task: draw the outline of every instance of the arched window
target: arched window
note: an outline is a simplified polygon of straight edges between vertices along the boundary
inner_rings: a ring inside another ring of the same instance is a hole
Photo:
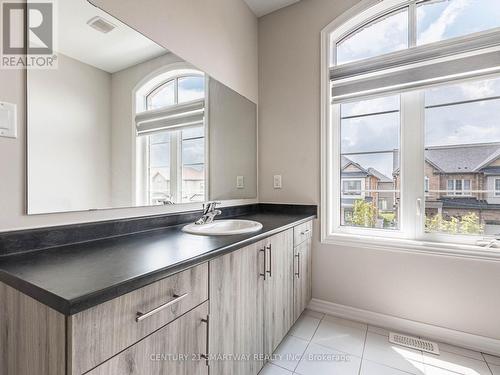
[[[406,241],[394,241],[394,247],[422,246],[422,240],[434,243],[467,245],[472,252],[484,242],[500,236],[500,201],[496,194],[496,180],[500,178],[500,24],[500,2],[496,0],[365,0],[327,26],[322,32],[322,193],[323,213],[322,240],[326,242],[356,242],[390,237]]]
[[[204,75],[199,75],[188,74],[179,76],[162,83],[157,87],[153,89],[150,93],[146,95],[146,106],[148,110],[152,110],[162,108],[195,100],[203,99],[205,95],[204,88]]]
[[[136,199],[145,204],[171,204],[201,202],[205,200],[205,79],[204,73],[191,69],[168,69],[167,71],[151,76],[136,92],[137,111],[136,119],[137,145]]]

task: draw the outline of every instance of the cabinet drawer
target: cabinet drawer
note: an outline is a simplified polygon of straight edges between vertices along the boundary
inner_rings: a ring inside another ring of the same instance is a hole
[[[88,375],[156,375],[172,374],[187,375],[208,375],[208,367],[200,355],[207,353],[207,327],[208,301],[161,329],[102,364],[88,373]]]
[[[312,220],[307,222],[299,225],[295,227],[294,228],[294,246],[296,246],[300,244],[306,240],[310,238],[312,238]]]
[[[205,263],[169,277],[74,315],[69,318],[68,334],[70,359],[68,364],[71,375],[79,375],[95,367],[114,355],[132,345],[208,299],[208,264]]]

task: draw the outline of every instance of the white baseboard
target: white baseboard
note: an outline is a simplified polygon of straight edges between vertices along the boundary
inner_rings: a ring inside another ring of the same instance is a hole
[[[463,332],[419,322],[347,306],[333,303],[318,299],[312,299],[308,307],[311,310],[347,319],[361,322],[400,332],[421,336],[426,338],[494,355],[500,353],[500,340],[495,339]]]

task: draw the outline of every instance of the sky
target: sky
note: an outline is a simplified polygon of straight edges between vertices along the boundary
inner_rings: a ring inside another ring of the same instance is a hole
[[[189,128],[182,131],[183,142],[182,145],[182,160],[183,164],[195,164],[204,162],[204,138],[187,140],[189,138],[200,137],[204,136],[204,128],[200,126],[195,128]],[[154,168],[170,167],[170,131],[165,131],[154,134],[150,136],[150,166]],[[178,79],[178,103],[186,102],[204,97],[204,77],[187,77]],[[155,109],[175,104],[173,80],[171,84],[167,83],[160,89],[152,99],[150,109]]]
[[[500,142],[500,99],[453,106],[426,109],[426,146],[492,142]],[[500,0],[445,0],[438,2],[424,3],[417,8],[417,43],[420,45],[484,30],[500,26]],[[338,52],[339,63],[347,62],[407,48],[407,12],[399,12],[376,23],[359,32],[339,45]],[[399,113],[394,113],[342,120],[341,136],[343,153],[391,150],[399,147]],[[425,90],[426,106],[494,96],[500,96],[500,78],[446,86]],[[342,105],[342,116],[348,116],[399,109],[399,96],[387,97]],[[390,177],[392,173],[392,153],[373,155],[348,155],[349,158],[359,163],[365,168],[372,167]]]
[[[500,142],[500,99],[473,103],[425,109],[425,122],[426,146],[456,145],[474,143]],[[341,153],[351,153],[381,151],[390,151],[399,148],[400,130],[400,113],[382,114],[341,120]],[[425,90],[426,105],[437,105],[488,97],[500,96],[500,78],[451,85]],[[342,116],[348,116],[399,109],[399,95],[386,97],[341,105]],[[360,163],[364,168],[372,167],[390,177],[392,173],[392,159],[391,154],[370,155],[347,155],[350,159]]]
[[[423,3],[417,7],[417,45],[421,45],[485,30],[500,26],[500,0],[443,0],[443,1]],[[337,50],[337,63],[341,64],[400,50],[408,47],[408,11],[404,10],[392,14],[369,25],[339,44]]]
[[[178,102],[181,103],[205,97],[204,96],[204,77],[187,77],[178,79]],[[165,84],[153,95],[150,98],[151,103],[149,109],[156,109],[175,104],[175,92],[174,79]]]

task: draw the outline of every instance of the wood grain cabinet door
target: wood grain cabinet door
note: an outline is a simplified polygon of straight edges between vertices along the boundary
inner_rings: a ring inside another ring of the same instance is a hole
[[[298,318],[307,306],[312,298],[312,274],[311,270],[312,266],[312,255],[311,257],[312,249],[312,241],[310,238],[294,248],[294,320],[298,319]]]
[[[209,262],[210,286],[210,333],[209,337],[210,367],[210,375],[256,375],[264,364],[261,357],[263,353],[263,282],[264,262],[263,243],[259,242],[218,258]]]
[[[206,354],[207,348],[207,334],[209,327],[206,321],[208,314],[208,303],[207,301],[169,324],[87,373],[89,375],[164,375],[168,374],[183,375],[208,375],[208,367],[205,360],[199,355]]]
[[[293,324],[293,258],[293,230],[291,229],[275,235],[266,240],[266,278],[264,290],[264,345],[265,353],[270,356],[285,336]]]

